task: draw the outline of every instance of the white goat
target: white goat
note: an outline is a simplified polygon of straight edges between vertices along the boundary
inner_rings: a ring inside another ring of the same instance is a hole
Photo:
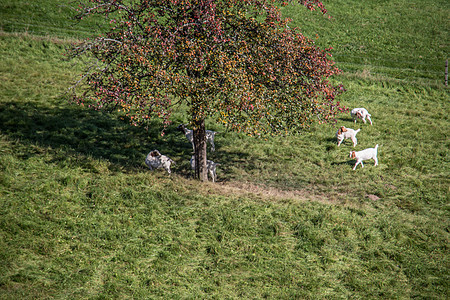
[[[344,140],[345,139],[351,139],[353,143],[353,147],[355,147],[357,145],[357,141],[356,134],[361,130],[359,129],[355,130],[350,128],[347,128],[343,126],[341,126],[338,130],[336,134],[337,139],[338,143],[338,148],[340,145]]]
[[[188,140],[192,145],[192,146],[195,151],[194,147],[193,134],[193,130],[187,129],[184,124],[180,124],[177,128],[179,131],[183,132]],[[206,130],[206,141],[210,143],[211,145],[211,151],[215,152],[215,148],[214,139],[215,135],[219,133],[214,131],[208,130]]]
[[[363,160],[373,159],[375,162],[374,166],[377,166],[378,164],[377,154],[378,144],[373,148],[368,148],[364,150],[356,152],[357,151],[350,151],[350,158],[352,158],[356,159],[356,162],[354,167],[353,168],[354,171],[359,163],[362,167],[364,167]]]
[[[168,173],[170,176],[171,172],[170,167],[172,163],[175,164],[173,160],[166,156],[161,154],[158,150],[152,150],[147,156],[145,160],[145,164],[150,168],[150,170],[161,168],[164,168]]]
[[[208,160],[207,161],[207,171],[212,179],[212,182],[215,182],[217,177],[216,172],[216,166],[220,165],[221,164]],[[192,156],[190,160],[191,167],[194,171],[195,167],[195,156]]]
[[[369,121],[370,125],[372,125],[371,114],[369,114],[367,110],[364,108],[354,108],[351,112],[351,116],[356,124],[357,119],[362,119],[365,124],[366,122],[366,117]]]

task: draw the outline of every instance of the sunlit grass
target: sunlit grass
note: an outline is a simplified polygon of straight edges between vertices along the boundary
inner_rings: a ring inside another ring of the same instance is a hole
[[[340,115],[335,125],[317,126],[298,136],[256,139],[230,132],[208,120],[208,127],[221,132],[216,138],[217,151],[207,155],[219,163],[218,184],[202,184],[192,179],[188,161],[192,150],[184,136],[174,128],[185,119],[182,111],[176,113],[174,123],[162,137],[157,121],[147,130],[132,126],[114,116],[70,104],[65,93],[79,73],[79,66],[62,60],[62,54],[72,36],[66,33],[49,37],[3,32],[0,39],[0,298],[65,298],[238,298],[307,299],[327,298],[390,299],[447,299],[449,292],[448,260],[449,114],[448,90],[441,85],[416,78],[373,74],[371,66],[349,70],[334,80],[343,82],[347,90],[339,99],[347,107],[365,106],[372,114],[374,126],[352,123],[349,114]],[[353,162],[347,155],[352,148],[348,141],[337,148],[334,134],[340,125],[360,129],[357,150],[380,144],[378,167],[368,162],[364,169],[352,170]],[[156,148],[177,161],[170,177],[162,171],[149,172],[143,163],[146,153]],[[388,49],[381,56],[390,55]]]
[[[318,12],[311,13],[296,5],[290,5],[283,10],[284,14],[293,20],[293,24],[301,28],[305,35],[313,38],[318,35],[316,42],[323,48],[332,47],[333,58],[341,69],[349,73],[360,73],[365,69],[369,70],[372,76],[403,82],[413,82],[418,84],[443,86],[444,80],[444,70],[450,47],[448,43],[449,27],[445,26],[450,8],[448,1],[422,0],[418,1],[402,0],[386,1],[373,0],[369,1],[336,1],[324,2],[330,14],[323,16]]]

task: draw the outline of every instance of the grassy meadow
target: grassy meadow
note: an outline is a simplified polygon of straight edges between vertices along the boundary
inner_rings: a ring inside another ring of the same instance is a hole
[[[316,126],[298,136],[258,139],[231,132],[209,121],[208,128],[222,132],[216,138],[216,152],[208,153],[210,159],[220,163],[217,183],[202,184],[192,179],[189,164],[192,149],[185,137],[174,128],[187,117],[179,111],[163,137],[157,120],[147,129],[132,126],[111,115],[70,104],[66,91],[79,75],[81,66],[64,60],[63,53],[73,40],[83,38],[102,30],[100,21],[75,24],[70,18],[71,11],[64,0],[0,1],[0,299],[329,299],[446,299],[450,298],[449,253],[449,90],[443,85],[445,61],[449,52],[448,16],[450,5],[447,1],[415,0],[376,1],[336,0],[326,4],[333,19],[290,5],[282,10],[311,38],[318,32],[317,43],[324,47],[332,46],[334,58],[344,73],[333,80],[343,83],[347,91],[338,100],[348,108],[365,106],[372,115],[373,126],[352,122],[349,114],[340,115],[336,124]],[[348,139],[338,148],[334,132],[342,125],[360,130],[356,151],[379,144],[379,166],[375,167],[371,161],[353,171],[354,161],[347,156],[352,147]],[[171,177],[161,170],[150,172],[144,164],[145,154],[156,148],[176,161]]]

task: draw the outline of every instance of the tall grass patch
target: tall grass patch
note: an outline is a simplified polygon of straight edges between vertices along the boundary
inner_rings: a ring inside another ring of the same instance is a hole
[[[299,202],[295,200],[274,201],[228,196],[205,196],[184,179],[175,177],[168,181],[160,174],[149,175],[145,172],[130,174],[116,173],[106,176],[78,168],[64,168],[35,157],[25,160],[2,155],[3,174],[10,183],[3,191],[1,223],[2,245],[2,294],[12,298],[22,295],[29,297],[150,297],[219,297],[225,294],[232,298],[294,297],[307,298],[319,295],[334,297],[397,298],[433,295],[438,292],[445,293],[445,271],[440,264],[446,261],[445,233],[427,220],[396,208],[382,209],[366,209],[312,202]]]

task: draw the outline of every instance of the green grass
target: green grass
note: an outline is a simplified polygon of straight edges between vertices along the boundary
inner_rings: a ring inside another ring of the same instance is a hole
[[[66,0],[0,0],[0,29],[6,32],[12,32],[29,33],[33,35],[77,38],[85,38],[102,32],[104,24],[91,19],[80,22],[74,19],[77,7],[76,1]]]
[[[422,85],[442,85],[444,81],[444,74],[445,62],[450,51],[448,40],[449,33],[448,16],[450,5],[448,1],[432,0],[395,0],[391,1],[377,0],[369,1],[330,1],[325,2],[332,18],[321,17],[319,11],[312,14],[298,6],[289,6],[284,11],[286,16],[292,18],[295,25],[299,26],[306,35],[312,37],[318,34],[317,43],[324,48],[333,47],[333,56],[339,67],[350,73],[363,73],[367,76],[389,80],[395,79],[400,82],[411,82]]]
[[[339,99],[347,107],[366,106],[373,115],[374,126],[352,123],[348,114],[340,116],[336,125],[317,126],[301,135],[282,138],[256,139],[229,132],[209,121],[208,127],[222,132],[216,138],[217,152],[208,154],[210,158],[222,164],[218,171],[219,183],[202,185],[190,178],[189,161],[191,146],[174,127],[185,120],[183,113],[177,113],[173,124],[162,138],[157,121],[147,130],[131,126],[112,115],[88,110],[68,103],[65,92],[80,72],[79,66],[60,59],[69,40],[85,35],[66,29],[69,24],[62,13],[55,15],[62,23],[49,32],[30,30],[52,26],[48,18],[35,18],[36,14],[57,1],[41,1],[41,7],[32,6],[33,1],[16,1],[13,10],[10,2],[0,2],[2,30],[21,33],[0,33],[0,299],[89,299],[134,298],[325,299],[447,299],[449,295],[449,121],[449,95],[438,76],[429,79],[409,73],[404,77],[380,58],[397,57],[393,50],[374,41],[377,50],[368,54],[362,68],[358,62],[352,70],[345,61],[338,61],[345,73],[335,80],[343,82],[347,90]],[[446,52],[435,43],[448,29],[436,26],[449,4],[442,3],[440,12],[428,1],[419,1],[390,10],[399,1],[372,1],[364,9],[355,1],[335,1],[328,5],[333,21],[308,14],[310,30],[320,29],[319,43],[333,42],[334,51],[356,57],[361,54],[341,47],[356,35],[355,47],[369,38],[368,26],[357,26],[362,19],[385,18],[390,27],[369,29],[390,32],[412,49],[410,56],[442,57]],[[368,162],[364,169],[351,170],[354,162],[348,158],[349,141],[337,148],[334,135],[340,125],[359,129],[357,151],[380,143],[378,167]],[[143,163],[146,154],[155,147],[177,161],[170,178],[162,171],[149,172]],[[393,25],[419,18],[423,29],[414,40],[394,30]],[[36,25],[23,35],[19,19],[33,20]],[[351,32],[345,41],[334,36],[344,25]],[[364,70],[379,69],[378,62],[389,71],[379,76]],[[425,33],[435,27],[435,33],[427,37]],[[422,51],[428,44],[431,51]]]

